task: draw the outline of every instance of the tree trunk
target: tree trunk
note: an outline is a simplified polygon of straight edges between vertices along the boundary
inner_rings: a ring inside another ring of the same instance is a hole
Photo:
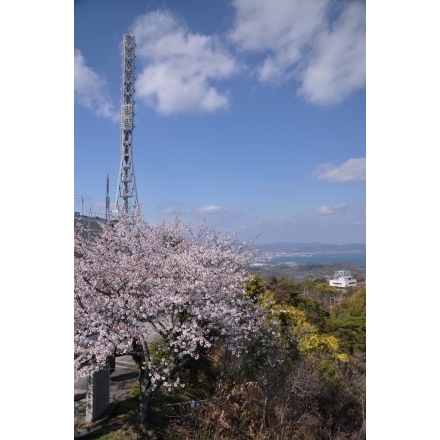
[[[218,381],[217,385],[216,392],[218,395],[220,393],[223,387],[224,382],[224,378],[230,362],[230,359],[231,353],[226,346],[224,346],[224,350],[222,366],[221,372]]]
[[[163,383],[164,382],[160,380],[152,381],[149,375],[149,370],[140,368],[139,371],[140,400],[139,417],[141,423],[146,423],[150,419],[151,413],[151,404],[152,400],[157,393],[160,389]]]
[[[163,383],[163,381],[159,379],[152,380],[150,375],[151,371],[146,367],[147,361],[151,361],[150,353],[147,342],[144,338],[133,338],[133,352],[132,356],[138,367],[139,375],[140,406],[139,409],[139,419],[141,423],[146,423],[149,419],[151,415],[151,402],[153,398],[160,389]],[[175,358],[175,362],[172,362],[169,367],[170,369],[169,376],[172,376],[178,368],[178,364]]]
[[[134,337],[132,341],[132,356],[138,368],[139,376],[139,390],[140,394],[139,419],[141,423],[146,423],[150,415],[150,410],[152,394],[152,383],[149,370],[146,366],[146,361],[149,357],[148,345],[146,343],[142,338],[136,338]]]
[[[139,368],[139,380],[140,400],[139,415],[139,419],[141,423],[146,423],[150,415],[151,396],[152,386],[151,381],[149,375],[149,371],[146,369]]]

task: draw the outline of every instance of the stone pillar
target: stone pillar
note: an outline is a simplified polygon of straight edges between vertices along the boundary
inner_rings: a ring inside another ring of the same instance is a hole
[[[97,420],[108,408],[110,399],[110,373],[109,369],[104,369],[87,376],[87,383],[86,406],[86,421],[93,422]]]

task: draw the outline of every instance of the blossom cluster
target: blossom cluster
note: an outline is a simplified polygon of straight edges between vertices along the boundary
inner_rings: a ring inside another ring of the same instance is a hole
[[[75,236],[75,279],[74,283],[75,301],[75,371],[77,375],[84,375],[105,367],[110,357],[121,354],[134,354],[154,381],[181,386],[177,379],[171,380],[177,365],[190,357],[197,357],[202,347],[209,347],[216,339],[222,339],[233,353],[239,353],[245,342],[259,326],[259,317],[252,302],[244,296],[244,286],[249,277],[246,267],[256,257],[249,247],[250,243],[236,244],[233,237],[210,231],[206,226],[193,227],[176,220],[170,224],[164,222],[151,226],[144,219],[139,211],[132,214],[120,213],[115,222],[103,225],[102,232],[87,240],[87,234],[79,232]],[[155,362],[151,343],[158,337],[162,342],[161,362]]]

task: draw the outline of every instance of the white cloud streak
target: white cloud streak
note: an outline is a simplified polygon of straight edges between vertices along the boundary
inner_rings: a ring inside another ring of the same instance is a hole
[[[75,49],[74,56],[74,92],[75,100],[81,105],[91,110],[98,116],[109,119],[113,122],[119,121],[119,115],[116,111],[109,95],[106,90],[107,84],[104,78],[88,67],[82,54],[78,49]]]
[[[214,87],[214,83],[228,78],[239,70],[235,60],[221,45],[218,39],[214,37],[191,33],[183,22],[170,12],[166,10],[159,10],[140,16],[135,20],[132,31],[136,39],[136,51],[138,59],[144,64],[136,82],[137,96],[161,114],[168,115],[178,113],[209,113],[219,110],[226,110],[229,106],[229,99],[228,94]]]
[[[345,182],[366,181],[366,158],[351,158],[341,165],[339,166],[329,163],[325,163],[321,164],[314,170],[313,175],[315,179],[328,181],[331,182]]]
[[[233,0],[236,13],[234,27],[229,36],[231,41],[235,43],[240,50],[262,53],[265,58],[257,71],[260,81],[266,82],[279,83],[291,80],[299,81],[298,95],[310,102],[321,105],[337,104],[355,90],[365,85],[365,67],[366,63],[365,38],[365,0],[355,0],[348,2],[334,2],[330,0],[276,0],[270,2],[266,0]]]
[[[342,203],[335,203],[337,204],[329,205],[323,205],[319,206],[316,212],[320,215],[332,215],[336,213],[342,212],[346,210],[346,205]]]
[[[198,213],[209,214],[221,212],[225,211],[224,210],[222,207],[215,205],[206,205],[197,209],[197,211]]]

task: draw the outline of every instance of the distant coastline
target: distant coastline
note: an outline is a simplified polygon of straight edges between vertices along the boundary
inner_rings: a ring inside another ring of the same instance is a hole
[[[309,273],[310,277],[322,275],[328,277],[332,275],[334,270],[350,270],[359,276],[366,277],[366,246],[361,244],[341,245],[325,245],[317,243],[310,244],[274,243],[260,247],[260,255],[255,263],[251,265],[252,271],[262,271],[266,273],[289,273],[296,278],[301,273],[303,275]]]
[[[332,264],[340,264],[349,263],[358,266],[366,267],[366,253],[352,252],[322,252],[320,253],[300,253],[284,254],[263,255],[258,259],[257,264],[281,264],[296,263],[297,265],[306,264],[321,264],[325,265]]]

